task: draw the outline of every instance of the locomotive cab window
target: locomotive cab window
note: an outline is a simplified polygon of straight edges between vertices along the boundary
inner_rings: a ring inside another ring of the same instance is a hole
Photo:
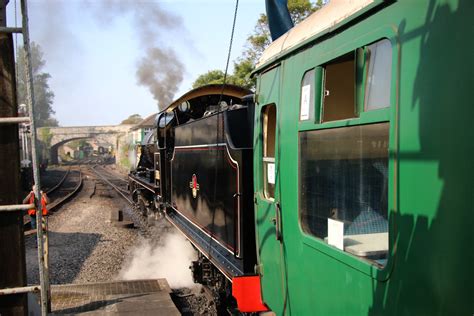
[[[276,106],[273,104],[265,106],[262,110],[262,114],[263,156],[262,160],[263,172],[263,186],[264,196],[268,199],[273,199],[275,195],[275,178],[276,174],[275,167],[275,147],[276,125]]]
[[[166,140],[166,134],[169,128],[172,124],[175,118],[174,113],[172,112],[163,112],[158,115],[157,122],[158,132],[157,130],[158,146],[160,149],[166,148],[165,138]]]

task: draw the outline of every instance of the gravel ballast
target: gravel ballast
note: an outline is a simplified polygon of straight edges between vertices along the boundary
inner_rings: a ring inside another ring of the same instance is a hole
[[[145,218],[129,205],[112,189],[85,167],[82,167],[83,175],[83,188],[77,195],[48,218],[49,226],[49,260],[50,264],[49,275],[51,284],[61,284],[99,282],[118,280],[122,278],[124,268],[128,267],[135,249],[142,247],[145,243],[156,245],[163,242],[163,237],[178,232],[174,227],[162,218],[157,221]],[[173,288],[172,297],[180,312],[185,315],[216,315],[215,305],[199,287],[191,286],[183,288]],[[25,239],[28,284],[39,284],[39,280],[37,250],[34,235],[27,235]],[[111,220],[111,213],[122,209],[125,218],[133,222],[135,227],[131,228],[117,227]],[[108,169],[114,173],[117,171]]]
[[[116,227],[110,223],[110,211],[127,208],[126,204],[112,192],[104,196],[99,192],[90,197],[93,191],[95,180],[89,175],[85,175],[83,189],[68,203],[48,218],[49,224],[49,249],[50,271],[50,284],[57,284],[108,281],[115,278],[130,247],[132,247],[138,235],[138,230]],[[39,284],[37,249],[35,244],[34,235],[26,236],[26,255],[28,284]]]

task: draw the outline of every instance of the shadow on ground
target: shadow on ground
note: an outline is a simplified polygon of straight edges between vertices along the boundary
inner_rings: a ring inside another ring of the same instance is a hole
[[[49,268],[50,284],[59,284],[72,283],[80,272],[84,263],[101,241],[101,234],[79,233],[80,232],[69,233],[49,232],[49,258],[50,264]],[[37,251],[34,235],[26,237],[26,252],[27,260],[28,284],[38,284],[39,278]]]

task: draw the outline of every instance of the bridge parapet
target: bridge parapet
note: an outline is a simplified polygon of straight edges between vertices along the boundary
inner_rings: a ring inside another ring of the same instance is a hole
[[[126,125],[106,126],[83,126],[61,127],[46,127],[40,128],[38,134],[43,142],[49,147],[49,159],[53,164],[58,162],[58,148],[62,145],[73,140],[86,139],[96,139],[102,142],[110,143],[116,150],[119,144],[119,138],[122,138],[126,136],[134,125],[124,124]]]

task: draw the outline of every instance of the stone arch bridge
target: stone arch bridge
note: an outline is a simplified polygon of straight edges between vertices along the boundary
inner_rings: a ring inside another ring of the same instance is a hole
[[[66,127],[46,127],[40,128],[38,133],[41,140],[45,141],[48,137],[50,146],[49,151],[49,155],[50,163],[54,164],[58,163],[58,151],[59,147],[71,141],[85,139],[94,139],[100,142],[110,144],[116,152],[120,146],[119,138],[124,138],[129,132],[132,125],[118,125],[116,126],[88,126]]]

